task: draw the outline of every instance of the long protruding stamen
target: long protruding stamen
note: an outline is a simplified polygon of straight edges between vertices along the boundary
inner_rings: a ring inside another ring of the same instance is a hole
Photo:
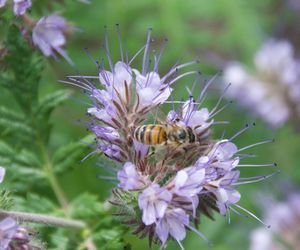
[[[212,246],[212,243],[204,234],[197,230],[193,227],[189,225],[187,225],[185,226],[194,232],[199,236],[206,241],[208,245]]]
[[[223,91],[223,92],[219,98],[215,106],[211,111],[210,114],[213,114],[219,106],[221,102],[222,101],[225,94],[228,89],[231,85],[232,84],[228,84]]]
[[[146,71],[148,67],[149,56],[151,48],[151,36],[152,28],[149,28],[148,30],[147,41],[146,39],[146,44],[144,52],[142,68],[142,75],[145,75],[146,73]]]
[[[81,84],[79,85],[83,86],[88,89],[92,92],[93,89],[95,89],[95,87],[91,82],[84,78],[82,78],[83,81],[80,81],[75,78],[67,77],[67,79],[77,84]],[[86,82],[83,82],[84,80]]]
[[[236,204],[233,204],[234,206],[240,209],[250,215],[250,216],[258,221],[268,228],[270,228],[270,225],[268,225],[265,223],[258,217],[248,210]]]
[[[226,104],[214,113],[211,112],[211,115],[209,116],[210,120],[212,118],[223,111],[231,104],[232,104],[232,101],[230,101],[230,102]]]
[[[230,122],[228,121],[219,121],[211,123],[211,125],[219,125],[230,124]]]
[[[267,140],[255,143],[244,147],[238,150],[237,152],[240,152],[247,149],[260,145],[269,143],[274,142],[274,139],[271,139]]]
[[[114,68],[110,53],[109,48],[108,37],[108,33],[107,26],[104,26],[105,32],[105,43],[104,50],[107,55],[108,60],[111,70],[112,73],[116,73],[114,71]]]
[[[252,126],[248,124],[246,124],[244,128],[240,129],[240,131],[239,131],[229,139],[227,140],[230,141],[231,141],[243,133],[247,130],[255,125],[255,123],[253,123]]]
[[[97,153],[100,153],[98,152],[100,151],[96,150],[94,151],[93,151],[88,154],[83,158],[79,161],[82,163],[83,162],[88,158],[93,155]]]
[[[218,74],[217,74],[211,78],[204,86],[202,90],[201,90],[197,99],[197,102],[200,102],[203,96],[206,92],[209,86],[213,83],[216,78],[217,78]]]
[[[105,180],[108,181],[116,183],[114,182],[118,182],[117,178],[112,176],[103,176],[99,175],[98,174],[97,179]]]
[[[182,74],[181,74],[175,78],[170,81],[169,83],[170,85],[182,78],[188,75],[196,74],[199,72],[197,71],[188,71],[190,72],[186,72]]]
[[[111,166],[106,165],[101,163],[97,163],[96,165],[101,168],[102,168],[107,171],[110,172],[114,173],[118,172],[118,169],[115,168]]]
[[[192,96],[195,90],[196,85],[199,83],[200,78],[202,74],[199,70],[197,73],[198,73],[196,76],[192,86],[191,92],[192,94]]]
[[[89,51],[88,48],[84,48],[84,50],[87,55],[90,59],[97,67],[98,69],[99,63],[98,65],[97,60],[95,60]]]
[[[185,250],[183,246],[180,241],[177,240],[178,245],[180,246],[181,250]]]
[[[82,85],[71,82],[66,81],[62,80],[60,80],[57,82],[64,83],[74,86],[78,87],[89,92],[93,91],[92,90],[83,86]]]
[[[120,53],[122,62],[124,62],[124,59],[122,45],[121,34],[119,26],[119,24],[116,24],[117,31],[118,35],[119,45],[120,49]]]
[[[183,64],[177,66],[172,68],[161,80],[162,82],[166,82],[164,81],[173,74],[177,72],[179,70],[185,67],[195,64],[199,63],[198,59],[197,61],[196,59],[195,61],[193,61]]]
[[[254,176],[253,179],[248,181],[237,182],[232,184],[232,186],[241,185],[253,183],[263,181],[261,180],[265,180],[275,175],[280,173],[280,170],[277,171],[269,175],[259,176],[256,177],[256,180]],[[241,180],[243,179],[241,178],[240,178]],[[246,177],[245,179],[247,179]]]
[[[165,37],[164,41],[163,45],[162,45],[159,53],[158,56],[155,61],[153,70],[154,72],[158,72],[158,67],[161,57],[168,42],[168,39],[166,38]]]
[[[245,164],[237,165],[238,168],[246,168],[248,167],[253,168],[268,167],[276,167],[277,165],[276,163],[272,163],[270,164]]]
[[[146,45],[145,45],[139,50],[138,51],[132,58],[129,62],[128,65],[130,65],[141,52],[145,49]]]

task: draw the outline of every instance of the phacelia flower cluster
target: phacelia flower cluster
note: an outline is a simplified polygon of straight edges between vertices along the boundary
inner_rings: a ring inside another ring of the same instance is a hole
[[[227,96],[238,100],[240,104],[260,117],[273,127],[277,128],[281,126],[289,120],[291,120],[299,124],[300,110],[300,85],[298,84],[300,79],[300,69],[299,61],[294,58],[294,53],[292,45],[286,41],[269,40],[258,50],[254,57],[254,68],[253,72],[249,72],[244,65],[238,62],[233,62],[228,65],[224,71],[225,82],[231,82],[232,85],[227,92]]]
[[[195,228],[199,222],[199,218],[204,215],[212,218],[213,211],[225,215],[233,211],[247,211],[236,203],[240,200],[241,195],[236,188],[239,184],[243,184],[263,179],[267,176],[240,178],[239,166],[247,167],[238,163],[248,156],[239,152],[255,145],[248,146],[239,150],[232,140],[251,126],[247,126],[230,138],[217,140],[212,139],[212,126],[218,123],[212,119],[224,108],[219,108],[221,99],[211,111],[201,105],[211,81],[205,83],[196,99],[191,94],[186,101],[174,101],[172,97],[174,83],[189,75],[199,73],[194,71],[182,71],[188,66],[197,62],[175,65],[165,74],[161,75],[158,70],[161,53],[155,53],[152,59],[151,48],[153,44],[149,31],[146,44],[130,61],[123,56],[122,44],[120,48],[122,60],[114,64],[109,54],[109,50],[107,44],[105,49],[111,70],[104,69],[104,62],[98,63],[99,75],[95,77],[91,76],[69,76],[66,82],[84,89],[89,95],[92,101],[92,106],[88,108],[88,113],[92,118],[88,124],[89,128],[97,137],[96,152],[101,152],[107,157],[118,164],[118,169],[113,169],[116,173],[117,188],[113,191],[114,199],[110,202],[120,208],[116,214],[125,224],[136,227],[134,233],[140,237],[148,236],[150,245],[153,241],[165,247],[169,239],[175,239],[183,250],[182,241],[186,236],[187,230],[191,230],[207,241],[206,237]],[[164,118],[157,118],[156,112],[163,104],[168,105],[172,103],[172,108]],[[140,69],[133,68],[131,62],[142,53],[142,65]],[[189,93],[196,93],[197,83],[195,83]]]

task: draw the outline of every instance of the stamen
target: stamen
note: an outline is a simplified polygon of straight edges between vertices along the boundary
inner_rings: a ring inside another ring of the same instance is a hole
[[[270,164],[246,164],[238,165],[236,166],[242,168],[247,167],[255,168],[260,167],[277,167],[277,164],[276,163],[272,163]]]
[[[191,95],[193,95],[195,88],[197,83],[199,83],[199,80],[202,74],[199,70],[197,73],[198,73],[196,76],[196,77],[193,83],[191,91]]]
[[[57,82],[64,83],[74,86],[78,87],[89,92],[93,91],[92,90],[85,87],[79,84],[75,84],[75,83],[62,80],[60,80]]]
[[[212,111],[210,114],[209,118],[211,119],[212,118],[223,111],[231,104],[232,104],[231,100],[230,102],[226,104],[217,111],[216,112],[212,114]]]
[[[142,75],[145,75],[146,74],[146,70],[148,67],[149,56],[151,47],[151,34],[152,30],[150,27],[148,30],[147,41],[146,39],[146,44],[144,52],[142,67]]]
[[[83,162],[88,158],[93,155],[97,153],[101,154],[103,153],[98,151],[98,150],[94,150],[96,151],[93,151],[88,154],[82,159],[80,160],[81,164]]]
[[[252,126],[248,124],[246,124],[244,128],[240,129],[240,131],[239,131],[229,139],[227,140],[230,141],[231,141],[237,137],[241,134],[243,133],[250,128],[251,128],[256,124],[252,124]]]
[[[223,98],[226,92],[230,86],[232,84],[228,84],[223,91],[216,104],[214,108],[211,110],[210,114],[214,113],[216,109],[217,109]]]
[[[98,177],[97,175],[97,179],[99,179],[106,180],[111,182],[116,183],[118,182],[117,178],[112,176],[103,176],[99,175]]]
[[[172,68],[161,80],[162,82],[166,82],[164,81],[170,76],[175,73],[179,70],[185,67],[195,64],[199,63],[199,62],[197,59],[196,61],[192,61],[187,63],[182,64]]]
[[[113,64],[109,50],[108,35],[108,33],[107,26],[104,26],[105,32],[105,43],[104,50],[107,55],[108,60],[111,70],[111,71],[114,75],[115,71],[114,73],[114,68]]]
[[[120,53],[122,62],[124,63],[123,51],[122,46],[121,34],[119,26],[119,24],[116,24],[117,31],[118,35],[119,44],[120,48]]]
[[[159,53],[158,56],[155,61],[153,70],[154,72],[158,72],[158,65],[159,63],[164,50],[168,42],[168,39],[166,38],[165,37],[164,41],[163,45],[162,45]]]
[[[270,228],[270,225],[265,224],[261,219],[248,210],[236,204],[232,204],[235,206],[248,214],[253,218],[255,219],[264,225],[265,227]]]
[[[169,86],[170,85],[182,78],[188,75],[190,75],[198,73],[198,71],[188,71],[190,72],[186,72],[178,76],[169,82]]]
[[[130,65],[139,54],[145,49],[146,45],[145,45],[139,50],[138,51],[132,58],[129,62],[128,65]]]
[[[187,229],[188,228],[194,232],[199,236],[206,241],[208,245],[212,246],[213,245],[211,241],[202,233],[198,230],[197,230],[193,227],[189,225],[186,225]]]
[[[181,250],[185,250],[183,246],[180,241],[176,240],[179,245],[181,249]]]
[[[219,121],[211,123],[211,125],[219,125],[230,124],[230,122],[228,121]],[[222,138],[223,140],[223,137]]]
[[[84,50],[87,55],[90,59],[92,62],[93,60],[93,62],[97,67],[98,69],[99,65],[99,63],[98,65],[97,60],[95,60],[89,51],[88,48],[84,48]]]
[[[274,139],[271,139],[267,140],[255,143],[244,147],[238,150],[237,152],[240,152],[247,149],[260,145],[268,143],[274,142]]]
[[[217,78],[218,74],[217,74],[211,78],[205,85],[203,83],[203,89],[201,90],[199,95],[197,99],[197,102],[200,102],[201,100],[201,99],[206,92],[209,86],[213,83],[216,78]]]
[[[79,84],[83,85],[84,86],[90,90],[92,92],[93,89],[95,89],[95,87],[91,82],[84,78],[81,79],[83,80],[87,83],[85,83],[74,78],[68,77],[67,78],[67,79]]]
[[[280,173],[281,171],[279,170],[269,175],[258,176],[254,177],[244,178],[240,178],[240,180],[250,179],[248,180],[250,181],[239,182],[233,183],[232,186],[241,185],[253,183],[263,181],[261,180],[265,180],[275,175]]]

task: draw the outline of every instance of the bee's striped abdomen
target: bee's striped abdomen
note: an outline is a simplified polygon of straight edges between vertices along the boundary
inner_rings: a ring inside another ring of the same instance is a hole
[[[152,145],[164,143],[167,139],[166,131],[164,126],[160,125],[144,125],[139,127],[138,127],[134,130],[133,137],[138,141],[144,144],[148,144]]]

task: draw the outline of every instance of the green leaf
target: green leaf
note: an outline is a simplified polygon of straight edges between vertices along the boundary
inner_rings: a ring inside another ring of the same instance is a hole
[[[53,109],[57,107],[66,100],[72,95],[72,91],[68,90],[58,90],[58,91],[51,93],[47,95],[40,101],[36,110],[35,113],[38,116],[49,116],[53,110]]]
[[[69,168],[74,166],[74,165],[79,163],[83,158],[88,148],[86,145],[92,143],[93,139],[90,135],[85,137],[80,141],[82,142],[72,142],[59,148],[54,154],[53,157],[53,163],[56,173],[61,173],[67,171]]]
[[[20,29],[15,25],[10,25],[8,29],[6,43],[5,41],[5,46],[7,50],[7,53],[3,60],[5,65],[7,69],[8,76],[6,77],[5,82],[2,86],[6,86],[8,90],[12,93],[20,107],[26,114],[30,115],[32,108],[36,106],[38,95],[38,87],[43,66],[41,62],[41,57],[38,57],[36,53],[29,47],[28,42],[24,38],[21,33]]]

